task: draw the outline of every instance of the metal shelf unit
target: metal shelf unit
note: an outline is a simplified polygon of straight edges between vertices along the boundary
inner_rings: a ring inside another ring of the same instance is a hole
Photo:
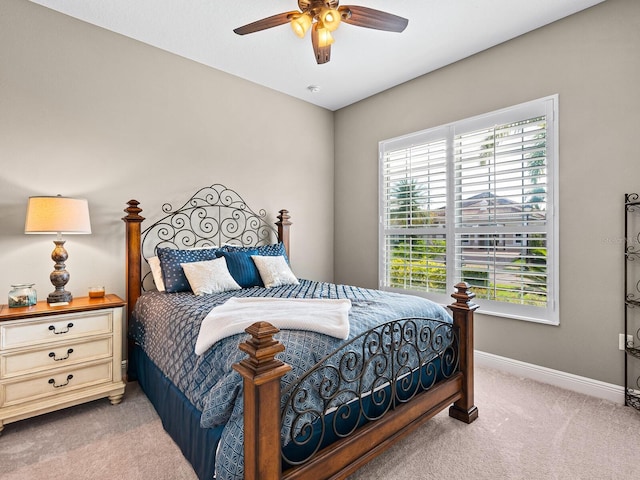
[[[625,339],[632,335],[633,341],[625,341],[625,404],[640,410],[640,347],[640,297],[640,197],[637,193],[625,194],[625,234],[624,238],[625,246],[624,279],[625,287],[625,298],[624,321]]]

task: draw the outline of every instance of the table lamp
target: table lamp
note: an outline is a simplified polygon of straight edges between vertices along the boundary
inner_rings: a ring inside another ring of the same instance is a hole
[[[67,302],[73,300],[70,292],[65,291],[65,286],[68,282],[70,277],[65,264],[68,254],[64,246],[65,242],[62,238],[62,234],[91,234],[90,220],[87,200],[59,196],[37,196],[29,197],[25,225],[25,234],[57,234],[57,238],[54,242],[55,246],[51,256],[55,263],[54,270],[50,275],[50,279],[55,288],[53,292],[49,294],[47,300],[48,304]]]

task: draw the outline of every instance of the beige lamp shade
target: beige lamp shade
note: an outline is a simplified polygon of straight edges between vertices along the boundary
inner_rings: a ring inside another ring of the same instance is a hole
[[[59,196],[39,196],[29,197],[25,225],[25,233],[32,234],[58,233],[67,234],[91,234],[91,229],[88,202],[86,199],[78,199]]]

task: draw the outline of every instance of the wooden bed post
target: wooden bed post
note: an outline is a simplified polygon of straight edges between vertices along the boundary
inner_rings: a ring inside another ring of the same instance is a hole
[[[127,326],[130,319],[135,304],[141,293],[141,223],[145,218],[139,215],[142,209],[138,207],[139,202],[135,200],[129,200],[128,206],[124,211],[128,214],[122,218],[126,225],[126,266]]]
[[[266,322],[257,322],[244,330],[252,336],[249,340],[240,344],[239,348],[250,356],[232,366],[244,377],[244,442],[245,480],[276,480],[281,478],[282,469],[280,448],[281,438],[281,421],[280,414],[274,415],[274,411],[280,413],[281,379],[292,367],[274,358],[276,354],[284,351],[285,347],[272,336],[280,330]]]
[[[291,256],[290,247],[290,228],[291,222],[289,221],[290,217],[288,214],[288,210],[283,209],[279,211],[278,220],[275,224],[277,225],[278,237],[279,241],[283,242],[287,255],[290,261]]]
[[[470,291],[470,285],[465,282],[461,282],[455,285],[456,292],[451,296],[457,301],[448,307],[452,310],[454,325],[459,328],[460,344],[459,352],[460,368],[463,375],[462,397],[451,406],[448,415],[469,424],[478,418],[478,410],[474,403],[474,348],[473,313],[479,307],[471,301],[476,295]]]

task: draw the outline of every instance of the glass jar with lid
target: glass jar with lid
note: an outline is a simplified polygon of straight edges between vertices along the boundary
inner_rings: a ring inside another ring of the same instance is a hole
[[[34,284],[16,284],[12,285],[8,295],[8,307],[26,307],[34,305],[37,303],[37,291],[33,288]]]

